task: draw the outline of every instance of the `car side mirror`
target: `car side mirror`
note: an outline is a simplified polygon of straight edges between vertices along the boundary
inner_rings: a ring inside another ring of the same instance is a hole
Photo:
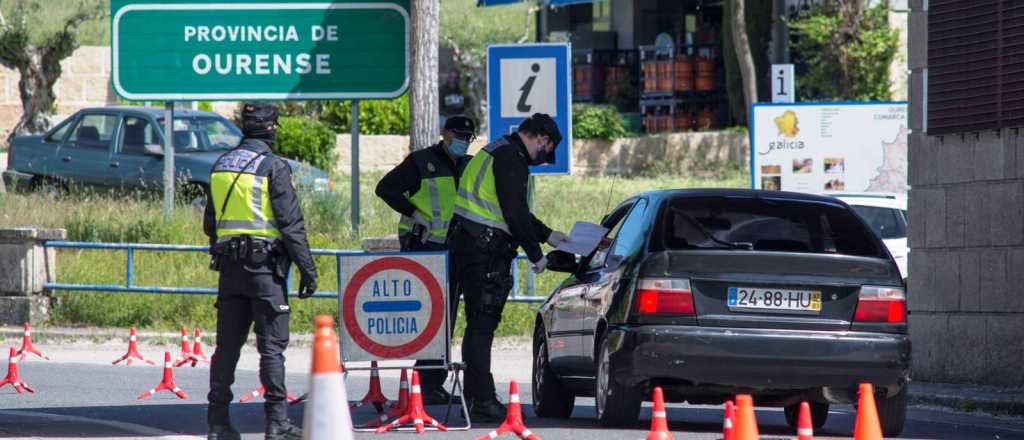
[[[552,271],[569,273],[573,273],[577,271],[579,267],[579,263],[576,256],[568,252],[557,250],[547,253],[547,269]]]
[[[163,146],[158,144],[145,144],[143,148],[146,154],[160,156],[164,156]]]

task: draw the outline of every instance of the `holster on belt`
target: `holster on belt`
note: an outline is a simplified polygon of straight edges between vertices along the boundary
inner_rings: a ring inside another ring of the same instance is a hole
[[[222,261],[240,262],[256,266],[263,265],[267,263],[273,256],[274,250],[279,247],[270,241],[254,238],[249,235],[235,236],[225,241],[220,241],[214,244],[211,248],[211,252],[213,259],[218,267]],[[211,262],[211,268],[215,265]]]

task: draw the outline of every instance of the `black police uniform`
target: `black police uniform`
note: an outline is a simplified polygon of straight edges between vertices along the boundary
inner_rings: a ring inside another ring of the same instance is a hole
[[[495,187],[500,207],[511,235],[497,229],[483,226],[456,214],[449,239],[452,255],[452,267],[465,301],[467,327],[462,346],[462,355],[466,365],[466,396],[477,402],[495,401],[496,397],[494,381],[491,372],[491,348],[494,332],[501,320],[502,312],[513,284],[510,268],[518,247],[522,247],[531,261],[537,261],[544,257],[540,245],[553,231],[530,212],[527,199],[530,154],[517,132],[504,137],[509,144],[492,152]]]
[[[289,344],[289,311],[285,275],[292,262],[296,263],[302,276],[315,281],[316,270],[307,240],[303,217],[292,181],[289,165],[273,154],[266,140],[246,138],[239,147],[266,156],[254,173],[258,176],[266,176],[269,183],[271,205],[281,237],[273,241],[264,261],[258,262],[245,258],[244,251],[237,255],[222,255],[218,257],[220,276],[218,287],[216,350],[212,358],[208,414],[208,423],[212,426],[230,426],[228,407],[233,398],[231,387],[241,348],[246,341],[250,327],[254,324],[260,361],[260,380],[266,390],[264,405],[268,428],[287,423],[287,413],[284,359],[283,353]],[[218,243],[216,210],[213,205],[213,197],[208,197],[203,226],[215,252],[224,254],[224,242]],[[264,241],[252,240],[258,248]]]
[[[398,165],[386,174],[378,183],[375,193],[395,211],[410,218],[417,210],[407,197],[418,192],[424,179],[453,175],[457,189],[461,174],[473,156],[466,156],[453,160],[445,150],[443,141],[424,149],[418,150],[410,154]],[[428,404],[441,402],[431,399],[442,387],[448,373],[444,370],[436,369],[420,370],[420,376],[424,397]],[[400,238],[401,252],[448,251],[447,244],[424,242],[411,236]],[[460,293],[452,270],[449,270],[449,316],[449,337],[451,337],[459,304]],[[416,367],[444,365],[441,360],[423,360],[416,363]]]

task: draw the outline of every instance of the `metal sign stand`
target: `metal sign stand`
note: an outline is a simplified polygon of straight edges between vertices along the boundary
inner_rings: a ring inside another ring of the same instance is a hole
[[[164,144],[163,148],[164,154],[163,196],[164,202],[164,216],[168,219],[172,216],[174,208],[175,184],[175,159],[173,141],[173,125],[174,101],[165,101],[165,115]]]
[[[446,409],[444,417],[441,423],[445,425],[448,431],[467,431],[471,429],[472,425],[462,383],[462,374],[465,368],[462,363],[453,362],[443,366],[435,367],[431,366],[423,367],[378,367],[378,370],[399,370],[403,369],[418,370],[426,370],[443,369],[454,373],[452,383],[448,394],[454,396],[458,395],[461,399],[462,417],[466,422],[464,426],[449,426],[453,402],[449,402],[445,407]],[[369,427],[364,424],[354,426],[353,431],[358,432],[376,432],[377,427]],[[400,426],[392,431],[405,432],[416,431],[413,426]],[[350,368],[346,366],[345,370],[346,380],[350,371],[367,371],[371,368]],[[439,431],[434,426],[425,425],[425,431]],[[370,419],[366,423],[377,421],[382,413],[377,413],[375,418]],[[350,407],[357,402],[349,400]],[[387,424],[382,420],[381,427]]]

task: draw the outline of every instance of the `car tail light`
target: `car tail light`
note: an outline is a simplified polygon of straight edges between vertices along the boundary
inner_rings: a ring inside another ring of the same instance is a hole
[[[639,314],[648,315],[695,315],[695,309],[689,280],[683,279],[640,279],[637,288],[637,310]]]
[[[903,288],[889,287],[863,286],[860,290],[858,302],[854,318],[854,322],[870,322],[900,324],[906,323],[906,297]]]

